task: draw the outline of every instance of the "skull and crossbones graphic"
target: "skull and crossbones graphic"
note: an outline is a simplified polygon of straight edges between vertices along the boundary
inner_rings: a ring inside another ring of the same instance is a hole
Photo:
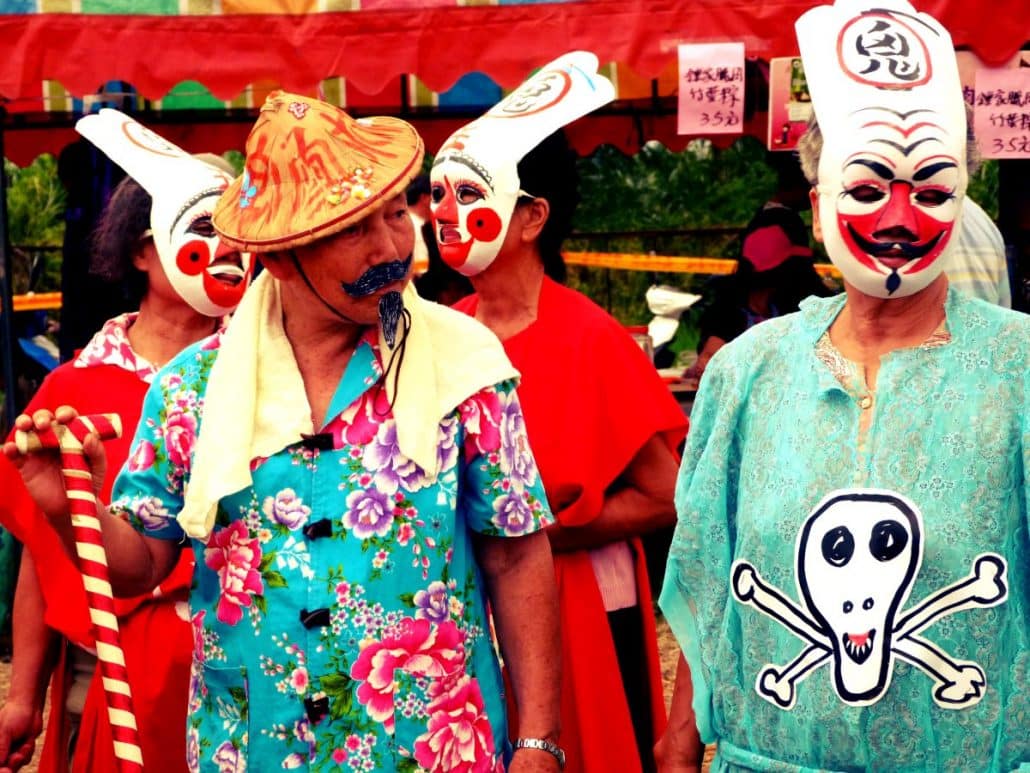
[[[995,606],[1007,600],[1006,563],[1001,556],[988,552],[975,557],[970,575],[934,593],[912,607],[902,610],[920,569],[923,553],[923,525],[921,512],[910,500],[890,490],[855,489],[834,491],[820,502],[805,521],[797,537],[796,580],[804,606],[799,606],[777,588],[767,583],[751,563],[738,559],[730,571],[733,597],[781,623],[808,646],[786,666],[767,664],[756,676],[755,688],[759,695],[780,708],[789,709],[795,704],[797,684],[822,665],[832,661],[833,686],[842,701],[855,706],[871,705],[881,698],[890,684],[895,656],[917,668],[934,680],[933,699],[941,708],[960,709],[974,705],[982,699],[987,681],[978,663],[955,659],[918,634],[938,619],[964,610]]]

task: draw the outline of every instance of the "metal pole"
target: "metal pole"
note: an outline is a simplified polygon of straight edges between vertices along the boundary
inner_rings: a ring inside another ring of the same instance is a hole
[[[14,341],[12,320],[13,314],[13,292],[11,284],[13,277],[13,268],[8,233],[7,192],[7,181],[3,163],[4,157],[4,125],[6,117],[6,110],[0,101],[0,301],[2,308],[0,315],[0,339],[2,339],[2,349],[4,389],[4,417],[6,430],[13,426],[17,408],[16,404],[17,386],[15,379],[13,360],[13,351]]]

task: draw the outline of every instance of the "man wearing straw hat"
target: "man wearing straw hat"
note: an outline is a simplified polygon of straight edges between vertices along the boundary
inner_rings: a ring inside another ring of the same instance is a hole
[[[165,369],[148,394],[129,464],[119,478],[110,512],[102,518],[113,580],[119,591],[135,593],[151,588],[173,564],[181,544],[191,537],[197,565],[191,601],[195,639],[187,758],[192,770],[307,769],[474,771],[559,769],[556,602],[547,539],[540,530],[551,520],[514,391],[516,374],[493,335],[464,316],[419,299],[408,284],[414,234],[405,204],[405,187],[420,169],[423,143],[410,125],[388,117],[355,121],[336,107],[279,91],[269,97],[247,142],[246,169],[215,207],[213,224],[226,243],[260,254],[267,269],[248,291],[227,332],[186,350]],[[503,688],[485,609],[488,594],[502,651],[510,667],[522,738],[513,757],[506,729]],[[19,458],[23,476],[44,510],[58,523],[66,522],[67,505],[45,487],[53,468],[39,457]],[[44,430],[55,418],[43,413],[18,419],[18,428]],[[86,451],[99,464],[99,443],[88,442]]]

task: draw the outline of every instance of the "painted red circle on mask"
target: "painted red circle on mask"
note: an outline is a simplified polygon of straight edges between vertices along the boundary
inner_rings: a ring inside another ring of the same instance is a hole
[[[176,263],[178,268],[184,275],[195,276],[203,272],[208,266],[211,260],[209,244],[202,240],[193,240],[184,244],[176,254]]]
[[[473,239],[486,242],[494,241],[501,234],[502,224],[500,217],[493,209],[481,208],[471,212],[468,218],[468,230]]]

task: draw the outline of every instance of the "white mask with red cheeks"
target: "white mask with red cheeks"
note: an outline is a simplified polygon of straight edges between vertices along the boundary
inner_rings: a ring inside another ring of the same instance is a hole
[[[471,137],[460,129],[441,149],[431,171],[431,211],[441,256],[445,263],[466,276],[478,274],[490,265],[499,253],[519,195],[519,180],[516,160],[500,158],[490,161],[490,152],[494,146],[478,147],[476,140],[486,139],[481,131]]]
[[[564,55],[544,67],[481,117],[455,132],[437,153],[431,172],[431,211],[442,260],[465,276],[473,276],[485,270],[496,258],[504,241],[518,197],[534,193],[521,191],[517,165],[522,158],[548,136],[569,123],[614,99],[614,87],[605,77],[597,74],[598,60],[592,52],[578,51]]]
[[[924,289],[942,273],[959,217],[968,179],[966,168],[966,119],[955,55],[949,34],[933,17],[917,12],[904,0],[865,2],[840,0],[833,6],[820,6],[805,13],[795,27],[823,143],[818,170],[818,214],[828,255],[850,284],[867,295],[882,298],[906,297]]]
[[[118,164],[150,194],[152,201],[150,221],[152,238],[164,271],[176,293],[197,312],[212,317],[219,317],[229,313],[238,305],[253,275],[253,256],[249,253],[239,253],[224,244],[213,229],[211,217],[216,203],[233,178],[226,172],[192,156],[117,110],[106,109],[77,121],[76,130]]]

